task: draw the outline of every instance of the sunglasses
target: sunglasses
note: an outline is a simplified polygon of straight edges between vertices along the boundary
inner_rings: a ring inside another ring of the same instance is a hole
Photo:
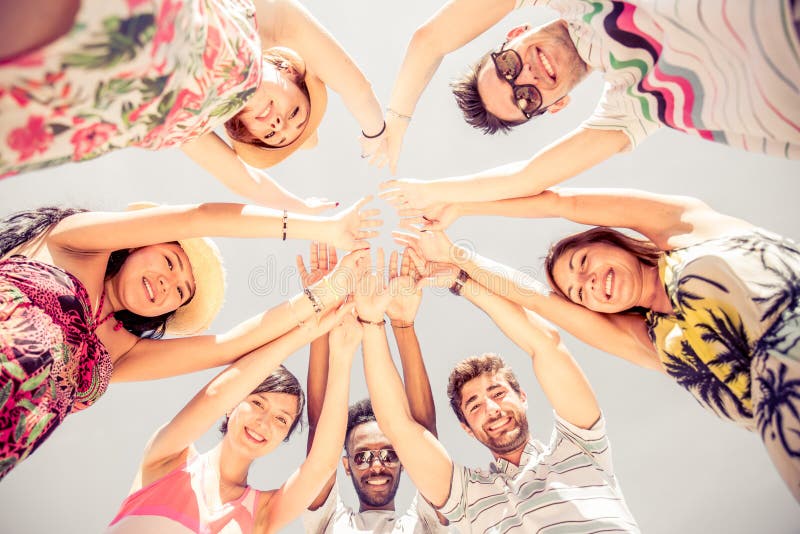
[[[495,67],[498,76],[507,81],[512,89],[514,101],[527,119],[529,119],[544,112],[542,108],[543,98],[536,86],[529,84],[516,85],[514,82],[522,72],[523,63],[519,54],[513,49],[504,50],[506,43],[502,44],[500,51],[491,53],[491,57]]]
[[[384,467],[396,467],[400,462],[396,453],[393,449],[387,448],[385,449],[361,451],[352,456],[352,460],[355,467],[360,470],[366,470],[373,462],[377,458]]]

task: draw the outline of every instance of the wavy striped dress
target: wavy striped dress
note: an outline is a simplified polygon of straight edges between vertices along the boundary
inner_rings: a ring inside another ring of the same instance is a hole
[[[590,128],[625,131],[633,148],[663,125],[709,140],[772,156],[800,159],[800,45],[797,32],[798,17],[797,0],[520,0],[518,5],[550,6],[568,23],[570,35],[582,59],[592,68],[603,72],[605,83],[603,96],[593,114],[582,126]]]

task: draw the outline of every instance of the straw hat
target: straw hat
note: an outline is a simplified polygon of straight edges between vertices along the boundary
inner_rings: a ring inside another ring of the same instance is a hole
[[[307,73],[304,79],[308,91],[310,107],[310,116],[303,131],[297,139],[285,146],[277,148],[262,147],[238,141],[232,139],[232,145],[238,156],[247,164],[257,168],[265,168],[273,166],[282,161],[301,147],[312,148],[317,144],[317,129],[325,112],[327,105],[327,92],[325,84],[317,77]]]
[[[208,238],[186,238],[177,241],[187,256],[191,265],[196,288],[194,296],[189,303],[178,308],[175,312],[167,321],[166,330],[167,334],[184,336],[195,334],[207,329],[220,310],[224,301],[225,285],[225,273],[221,255],[215,243]],[[156,203],[142,201],[129,204],[126,210],[131,211],[158,207]]]

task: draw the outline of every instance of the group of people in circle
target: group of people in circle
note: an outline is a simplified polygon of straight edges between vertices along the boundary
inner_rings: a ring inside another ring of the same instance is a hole
[[[795,1],[722,3],[676,0],[656,4],[637,0],[449,0],[413,33],[385,111],[361,70],[328,31],[296,0],[72,0],[46,7],[53,16],[41,18],[37,0],[2,9],[0,24],[0,177],[96,157],[130,145],[154,150],[178,146],[204,169],[254,204],[213,203],[174,206],[134,203],[121,213],[48,206],[9,215],[0,230],[0,479],[38,449],[70,413],[90,407],[112,382],[156,379],[224,366],[147,444],[134,484],[107,532],[277,532],[300,516],[309,532],[563,532],[640,531],[614,472],[604,418],[593,391],[552,324],[600,350],[669,376],[713,414],[756,433],[792,495],[800,501],[800,248],[795,242],[713,209],[698,199],[632,190],[554,187],[618,153],[631,150],[662,126],[768,156],[800,159],[800,8]],[[570,91],[592,71],[601,71],[606,83],[597,109],[585,122],[526,161],[470,175],[433,180],[393,179],[381,184],[379,195],[397,209],[403,229],[392,233],[402,250],[388,256],[369,247],[382,223],[368,196],[331,216],[319,215],[337,206],[326,199],[297,197],[263,171],[303,148],[313,148],[327,105],[327,88],[334,90],[361,127],[361,158],[394,172],[415,106],[443,57],[489,29],[514,9],[547,4],[560,18],[540,27],[516,26],[452,85],[466,122],[488,134],[510,130],[569,105]],[[489,449],[495,460],[487,471],[456,464],[437,436],[432,397],[414,321],[425,286],[448,288],[486,312],[504,334],[531,356],[534,373],[555,412],[553,439],[548,445],[531,438],[526,420],[527,396],[511,368],[496,354],[475,355],[456,364],[447,383],[449,403],[465,431]],[[308,262],[298,257],[304,291],[219,335],[204,334],[224,303],[225,281],[220,252],[209,237],[266,238],[313,241]],[[546,285],[450,241],[444,231],[459,217],[484,215],[565,219],[594,227],[556,242],[546,254]],[[248,486],[249,466],[291,436],[306,410],[310,427],[307,458],[277,490],[259,491]],[[361,345],[370,399],[348,407],[351,362]],[[393,504],[402,465],[419,492],[407,513],[397,515]],[[345,470],[359,495],[359,512],[342,504],[335,480],[343,446]],[[310,343],[307,392],[281,362]],[[222,439],[211,451],[199,452],[193,444],[222,418]],[[404,378],[393,365],[386,332],[395,332]]]

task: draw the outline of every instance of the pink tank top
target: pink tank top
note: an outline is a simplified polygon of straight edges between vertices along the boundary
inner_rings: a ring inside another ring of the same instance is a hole
[[[106,534],[184,534],[189,532],[206,534],[229,533],[249,533],[253,531],[254,509],[260,492],[248,486],[240,497],[217,508],[210,508],[204,490],[206,477],[209,471],[207,456],[203,454],[190,459],[186,464],[127,497],[107,529]]]

